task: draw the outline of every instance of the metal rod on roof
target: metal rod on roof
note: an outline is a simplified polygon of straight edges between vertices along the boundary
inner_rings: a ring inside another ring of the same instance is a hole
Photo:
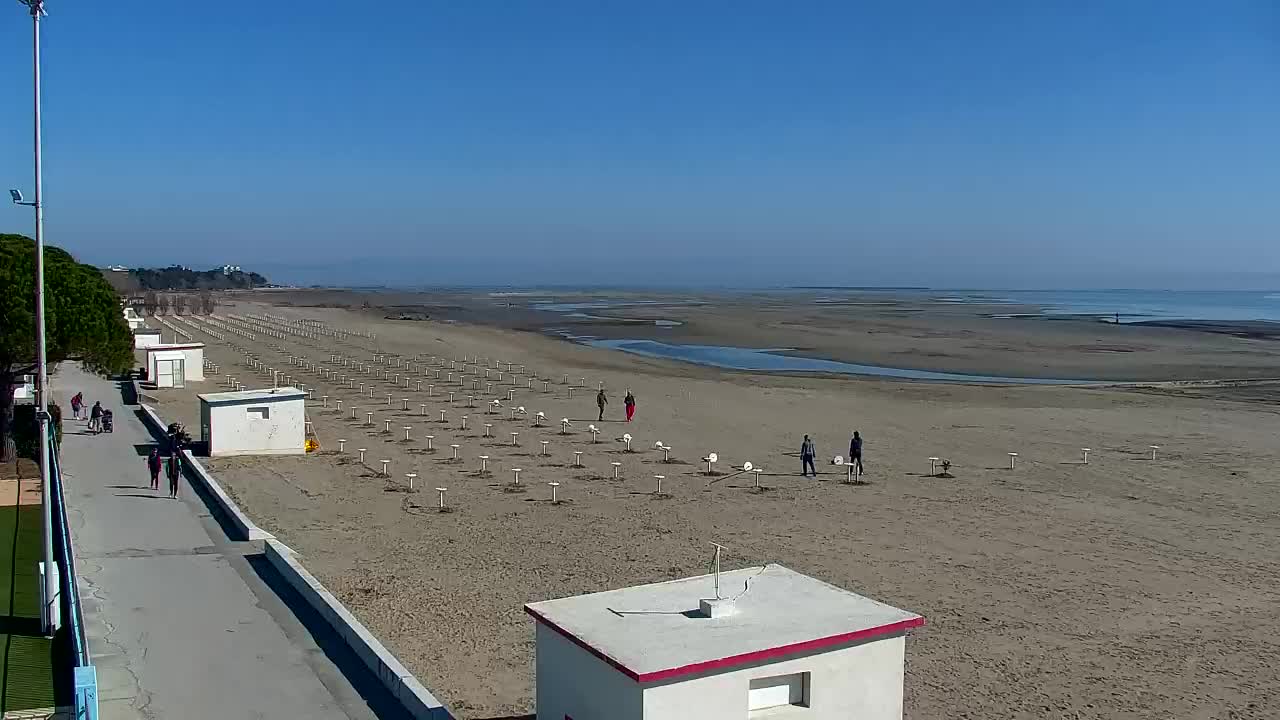
[[[713,561],[714,589],[716,599],[721,599],[720,588],[721,553],[726,547],[713,542],[712,543],[715,549]]]

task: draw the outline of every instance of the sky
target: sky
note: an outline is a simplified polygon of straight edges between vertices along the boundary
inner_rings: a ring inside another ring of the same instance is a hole
[[[46,240],[96,264],[213,266],[231,262],[288,282],[431,284],[928,285],[942,287],[1280,287],[1280,4],[1273,2],[848,2],[513,0],[240,3],[49,0],[43,23]],[[0,184],[31,190],[30,21],[20,6],[0,7]],[[0,232],[32,233],[31,213],[0,209]]]

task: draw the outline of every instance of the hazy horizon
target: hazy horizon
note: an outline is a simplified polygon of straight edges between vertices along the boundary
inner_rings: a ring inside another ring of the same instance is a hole
[[[369,24],[348,4],[286,0],[249,20],[241,6],[123,1],[107,5],[58,3],[44,23],[46,240],[96,265],[243,265],[286,283],[395,284],[848,285],[919,285],[949,287],[1238,289],[1280,287],[1280,136],[1279,7],[1263,1],[1216,6],[1139,2],[1099,9],[1073,5],[978,8],[951,5],[861,8],[827,1],[786,8],[759,0],[722,8],[667,2],[621,7],[586,2],[481,4],[385,0]],[[0,76],[0,163],[6,184],[30,192],[29,21],[17,10],[0,28],[0,54],[11,71]],[[11,207],[0,215],[0,232],[31,233],[31,212]]]

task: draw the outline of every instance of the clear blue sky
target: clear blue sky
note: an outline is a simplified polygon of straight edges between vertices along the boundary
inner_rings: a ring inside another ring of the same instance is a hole
[[[395,282],[691,282],[1075,286],[1236,284],[1241,273],[1280,273],[1280,8],[1275,1],[1034,3],[1018,2],[931,3],[450,0],[218,2],[50,0],[44,29],[48,239],[95,263],[212,265],[230,262],[280,271],[286,263],[313,266],[295,279],[367,281],[384,272]],[[0,184],[30,187],[29,22],[19,6],[0,6]],[[31,232],[28,213],[0,209],[0,231]]]

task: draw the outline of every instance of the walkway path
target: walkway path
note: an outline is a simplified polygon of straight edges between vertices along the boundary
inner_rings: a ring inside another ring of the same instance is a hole
[[[290,610],[261,579],[244,556],[259,552],[252,544],[228,542],[198,497],[184,484],[183,499],[176,501],[150,489],[143,456],[153,439],[131,408],[123,405],[117,385],[64,364],[54,379],[61,398],[81,389],[90,404],[99,398],[115,415],[115,433],[94,436],[83,434],[83,424],[68,420],[63,439],[62,458],[91,653],[98,668],[102,720],[133,720],[137,718],[255,718],[364,719],[377,717]]]

